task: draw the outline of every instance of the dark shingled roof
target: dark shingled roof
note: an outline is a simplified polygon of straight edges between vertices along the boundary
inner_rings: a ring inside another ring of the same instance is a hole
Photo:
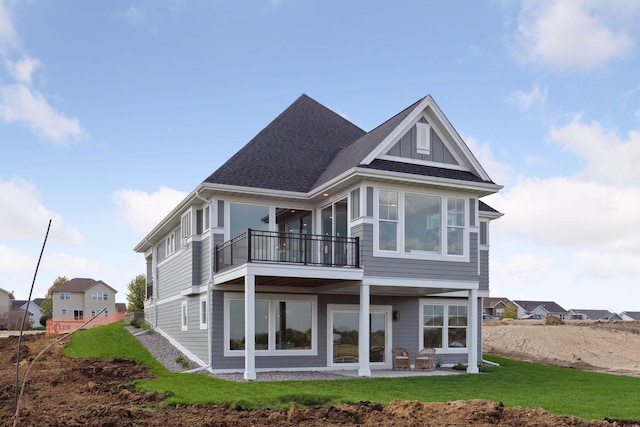
[[[479,210],[481,211],[497,213],[501,213],[484,202],[480,200],[479,201]]]
[[[62,291],[67,292],[83,292],[89,289],[99,283],[105,283],[103,282],[88,278],[75,278],[62,284],[55,288],[54,292],[58,292]]]
[[[341,149],[365,134],[365,131],[320,104],[306,95],[302,95],[291,105],[230,159],[204,181],[210,183],[298,192],[307,192],[312,189],[314,183]]]
[[[514,300],[514,302],[523,308],[527,311],[531,311],[540,306],[544,307],[548,312],[552,313],[556,313],[567,312],[567,311],[556,303],[551,301],[536,301],[518,300]]]
[[[390,171],[394,172],[405,173],[442,178],[452,179],[475,182],[486,182],[477,176],[467,171],[456,170],[416,164],[398,162],[389,160],[375,159],[368,165],[359,165],[360,167],[373,169]]]

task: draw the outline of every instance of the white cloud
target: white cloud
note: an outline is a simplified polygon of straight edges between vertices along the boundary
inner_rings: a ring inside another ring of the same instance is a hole
[[[33,272],[38,261],[32,256],[26,254],[14,248],[2,245],[0,245],[0,271],[4,273],[20,273]]]
[[[66,276],[70,278],[75,277],[90,277],[98,279],[102,276],[111,272],[113,268],[90,259],[80,256],[70,255],[62,252],[58,252],[48,256],[43,257],[41,267],[46,271],[54,272],[54,274]]]
[[[492,179],[498,184],[503,185],[510,181],[513,174],[513,168],[507,164],[497,160],[489,144],[481,144],[472,136],[465,135],[463,138],[468,147]]]
[[[162,186],[159,190],[153,193],[148,193],[139,190],[125,189],[116,191],[112,197],[119,209],[119,215],[126,224],[135,232],[141,234],[146,234],[166,216],[179,202],[183,200],[187,193]]]
[[[634,25],[631,17],[637,13],[639,5],[634,1],[587,0],[526,0],[523,5],[518,20],[518,41],[514,47],[514,55],[526,63],[536,63],[549,66],[556,69],[591,69],[600,67],[615,59],[626,57],[635,45],[635,39],[629,34]]]
[[[574,254],[573,257],[581,276],[590,277],[595,277],[601,279],[605,279],[614,278],[622,276],[640,276],[640,254],[636,254],[609,252],[594,252],[582,251]]]
[[[538,85],[534,85],[528,93],[521,90],[517,90],[513,92],[507,97],[507,101],[511,104],[515,106],[521,111],[529,111],[535,107],[543,109],[546,105],[547,89],[541,89]]]
[[[576,115],[571,122],[564,126],[551,129],[549,136],[551,140],[557,143],[563,148],[576,154],[586,161],[586,165],[578,176],[583,179],[626,186],[633,185],[640,185],[640,174],[638,174],[638,166],[640,162],[640,131],[636,130],[628,132],[626,139],[621,138],[615,130],[605,129],[599,122],[593,121],[588,124],[584,123],[580,117]]]
[[[492,262],[491,267],[491,274],[497,276],[497,280],[507,283],[519,284],[532,282],[538,280],[546,274],[552,262],[551,258],[537,256],[530,254],[517,254],[507,258],[504,262]]]
[[[8,69],[13,78],[19,82],[28,85],[32,85],[32,79],[33,75],[37,69],[41,67],[42,65],[38,59],[26,56],[15,62],[7,60],[6,63]]]
[[[0,0],[0,54],[4,54],[9,48],[15,46],[17,43],[17,34],[13,25],[10,17],[9,12],[5,6],[4,2]]]
[[[42,204],[39,193],[34,185],[20,178],[13,178],[6,181],[0,180],[0,237],[10,239],[44,239],[48,223],[51,218],[52,224],[49,238],[67,244],[78,245],[84,243],[84,238],[78,230],[66,227],[60,214],[51,211]]]
[[[33,91],[24,84],[18,83],[12,85],[0,86],[0,117],[8,123],[18,122],[26,124],[35,132],[61,146],[67,146],[70,140],[79,140],[85,138],[87,134],[81,126],[77,118],[68,118],[62,113],[55,111],[49,104],[42,94],[37,91]]]
[[[566,177],[555,177],[550,179],[522,178],[505,192],[491,197],[490,204],[505,214],[500,220],[500,227],[505,234],[525,237],[534,242],[542,244],[573,248],[611,250],[640,250],[640,234],[631,231],[640,228],[640,188],[619,188],[593,182],[586,182]]]

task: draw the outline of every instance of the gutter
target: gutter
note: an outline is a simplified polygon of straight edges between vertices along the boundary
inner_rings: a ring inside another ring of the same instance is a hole
[[[153,312],[153,325],[155,330],[158,326],[158,311],[157,306],[158,290],[156,285],[157,283],[157,273],[158,275],[157,266],[157,259],[158,255],[157,250],[158,246],[153,244],[145,237],[145,243],[149,244],[152,248],[152,284],[153,294],[152,298]]]
[[[209,369],[213,366],[213,349],[211,321],[212,305],[213,272],[214,260],[214,256],[213,252],[214,248],[213,241],[213,202],[201,196],[196,188],[195,193],[195,197],[209,204],[209,229],[210,233],[209,240],[209,250],[210,260],[209,277],[207,283],[207,327],[208,349],[208,365],[183,372],[185,373],[191,373]]]

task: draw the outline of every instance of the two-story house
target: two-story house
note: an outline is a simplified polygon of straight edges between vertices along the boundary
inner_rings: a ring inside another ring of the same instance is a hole
[[[482,298],[489,296],[489,222],[503,215],[479,200],[499,190],[430,95],[422,98],[368,133],[304,94],[197,187],[145,236],[134,250],[144,254],[147,262],[146,320],[192,359],[213,372],[243,372],[246,379],[256,379],[256,371],[287,370],[357,369],[360,376],[370,376],[371,369],[391,367],[392,347],[404,347],[413,352],[425,347],[435,347],[441,364],[468,363],[468,372],[477,372],[481,356]]]
[[[101,281],[88,278],[74,278],[56,287],[52,294],[52,318],[55,320],[87,320],[104,309],[107,309],[100,315],[103,317],[113,317],[117,313],[115,298],[118,291]]]

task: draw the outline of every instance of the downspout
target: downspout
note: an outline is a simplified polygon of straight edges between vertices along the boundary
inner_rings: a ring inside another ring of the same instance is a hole
[[[146,237],[145,242],[152,247],[152,284],[153,294],[152,298],[153,312],[153,325],[154,329],[157,329],[158,325],[157,300],[158,289],[157,288],[157,260],[158,254],[157,252],[158,246],[151,243]]]
[[[191,373],[209,369],[213,366],[213,353],[212,330],[211,325],[212,325],[210,313],[212,313],[212,296],[213,280],[214,256],[213,251],[214,247],[213,242],[213,202],[201,196],[196,189],[195,197],[209,204],[209,227],[210,234],[209,238],[210,270],[209,277],[207,283],[207,327],[208,349],[208,365],[189,370],[184,373]]]

